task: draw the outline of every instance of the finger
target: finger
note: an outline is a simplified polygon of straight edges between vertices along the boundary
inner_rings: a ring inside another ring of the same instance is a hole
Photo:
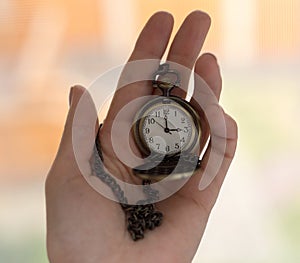
[[[64,155],[72,156],[74,149],[74,142],[79,149],[81,147],[77,145],[84,145],[83,150],[92,143],[94,143],[96,131],[98,130],[98,125],[97,112],[93,101],[88,91],[83,87],[78,85],[71,88],[70,92],[69,99],[70,106],[66,121],[64,130],[59,148],[58,155]]]
[[[200,147],[202,150],[206,143],[209,136],[209,126],[202,107],[201,106],[199,100],[197,103],[195,93],[208,93],[212,97],[211,100],[215,102],[219,101],[221,91],[222,87],[222,80],[219,66],[216,57],[212,54],[206,53],[201,56],[198,59],[195,66],[195,81],[194,96],[192,96],[191,103],[196,110],[199,114],[200,118],[202,133]]]
[[[208,86],[212,91],[219,101],[220,97],[222,86],[222,81],[220,69],[216,58],[213,54],[209,53],[206,53],[201,56],[198,59],[195,66],[195,74],[199,75],[207,84]],[[196,82],[200,80],[196,77],[195,84],[195,88],[199,87],[198,83]]]
[[[151,16],[139,36],[137,40],[133,51],[129,59],[129,61],[139,60],[144,59],[154,59],[161,58],[164,53],[166,48],[173,28],[174,20],[171,14],[163,11],[162,12],[158,12]]]
[[[137,41],[134,49],[129,59],[128,63],[125,67],[122,73],[117,90],[112,101],[103,129],[106,129],[107,125],[114,120],[114,118],[123,106],[127,104],[134,99],[143,96],[152,94],[152,84],[146,81],[135,83],[136,79],[143,80],[148,80],[152,73],[156,70],[168,44],[169,39],[173,28],[173,18],[168,12],[158,12],[151,17],[140,34]]]
[[[170,48],[170,50],[167,57],[167,61],[171,64],[171,68],[178,70],[181,76],[181,89],[177,89],[172,92],[178,96],[185,97],[188,86],[191,71],[200,52],[204,42],[210,26],[211,22],[210,17],[206,13],[199,11],[195,11],[188,15],[182,24],[175,37]]]
[[[212,130],[211,141],[207,150],[202,160],[200,170],[187,182],[185,190],[186,190],[193,194],[194,198],[207,208],[207,212],[213,207],[225,177],[228,171],[236,150],[238,134],[236,122],[231,117],[223,112],[223,121],[216,117],[215,121],[219,121]],[[224,120],[225,128],[225,134],[221,127]]]
[[[211,141],[208,150],[205,154],[201,166],[201,179],[199,185],[200,191],[209,188],[214,190],[215,196],[217,196],[231,163],[233,158],[235,154],[237,144],[238,132],[237,124],[233,118],[225,113],[224,115],[226,134],[219,133],[218,129],[214,132],[212,128]],[[220,167],[215,174],[215,167]]]

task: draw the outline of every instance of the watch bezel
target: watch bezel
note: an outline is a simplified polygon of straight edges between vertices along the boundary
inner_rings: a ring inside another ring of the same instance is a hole
[[[150,147],[148,145],[144,138],[143,131],[142,133],[143,128],[143,124],[146,116],[142,116],[146,113],[145,112],[154,107],[158,104],[167,104],[170,100],[176,102],[173,105],[179,108],[184,111],[191,116],[194,126],[197,129],[192,128],[192,133],[190,142],[177,152],[167,153],[165,155],[166,157],[170,157],[180,153],[184,151],[185,152],[194,152],[197,148],[200,143],[200,139],[202,132],[200,122],[200,118],[197,112],[190,106],[188,102],[179,97],[175,96],[171,96],[165,97],[161,96],[152,100],[147,103],[139,110],[135,116],[134,120],[133,131],[135,141],[138,146],[139,150],[146,156],[150,155],[151,151]],[[158,154],[163,154],[160,152],[156,152],[155,150],[151,150],[153,151]]]

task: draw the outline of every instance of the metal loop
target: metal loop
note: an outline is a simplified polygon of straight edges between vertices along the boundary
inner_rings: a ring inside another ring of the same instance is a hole
[[[168,63],[164,63],[164,64],[159,65],[158,70],[155,72],[154,73],[152,77],[153,78],[152,83],[153,87],[156,88],[160,88],[165,96],[168,96],[172,88],[173,89],[175,87],[179,87],[180,85],[180,81],[181,81],[179,72],[177,70],[171,69],[170,70],[170,66]],[[166,74],[171,74],[176,76],[176,80],[173,82],[172,83],[169,79],[167,80],[165,79],[159,80],[159,77],[162,77],[168,75]]]

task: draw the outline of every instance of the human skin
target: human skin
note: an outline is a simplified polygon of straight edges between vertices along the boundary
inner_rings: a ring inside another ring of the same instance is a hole
[[[191,262],[201,241],[209,216],[216,201],[221,187],[235,153],[237,141],[237,123],[218,105],[224,121],[225,119],[226,136],[220,136],[213,134],[206,120],[202,118],[202,125],[204,142],[210,136],[217,136],[219,141],[226,145],[221,165],[208,187],[200,191],[199,184],[211,154],[220,150],[215,146],[209,145],[202,160],[201,167],[191,179],[178,191],[168,198],[156,204],[156,208],[164,214],[163,224],[152,231],[147,232],[144,239],[134,242],[128,233],[125,223],[125,216],[119,204],[97,193],[86,181],[82,175],[75,158],[72,142],[72,125],[76,108],[81,97],[86,91],[82,86],[75,86],[71,89],[70,98],[70,107],[58,152],[47,177],[45,186],[47,218],[47,250],[50,263],[62,262],[67,263],[86,262]],[[195,11],[188,15],[175,36],[167,56],[167,60],[180,64],[192,70],[204,80],[214,95],[219,100],[222,86],[220,71],[216,58],[210,53],[199,55],[211,23],[209,16],[201,11]],[[111,125],[118,111],[129,102],[138,97],[153,94],[153,90],[142,86],[130,85],[115,94],[99,138],[102,143],[104,163],[110,172],[130,182],[136,182],[128,168],[118,160],[110,145]],[[144,59],[161,59],[166,50],[173,26],[173,17],[167,12],[158,12],[151,17],[140,34],[129,61],[134,61]],[[184,97],[184,91],[178,90],[176,95]]]

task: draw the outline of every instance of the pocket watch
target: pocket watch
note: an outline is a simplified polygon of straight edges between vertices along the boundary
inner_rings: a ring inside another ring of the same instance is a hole
[[[181,98],[171,94],[173,89],[178,88],[180,84],[180,74],[175,70],[170,69],[169,64],[166,63],[159,66],[158,70],[153,75],[153,79],[152,84],[154,88],[158,88],[162,94],[146,103],[137,113],[134,119],[133,132],[135,141],[139,149],[144,156],[151,158],[146,163],[133,169],[134,174],[143,179],[149,179],[160,180],[170,175],[169,179],[176,179],[188,176],[197,168],[200,166],[199,156],[195,153],[199,148],[199,144],[201,133],[200,119],[198,114],[188,102]]]

